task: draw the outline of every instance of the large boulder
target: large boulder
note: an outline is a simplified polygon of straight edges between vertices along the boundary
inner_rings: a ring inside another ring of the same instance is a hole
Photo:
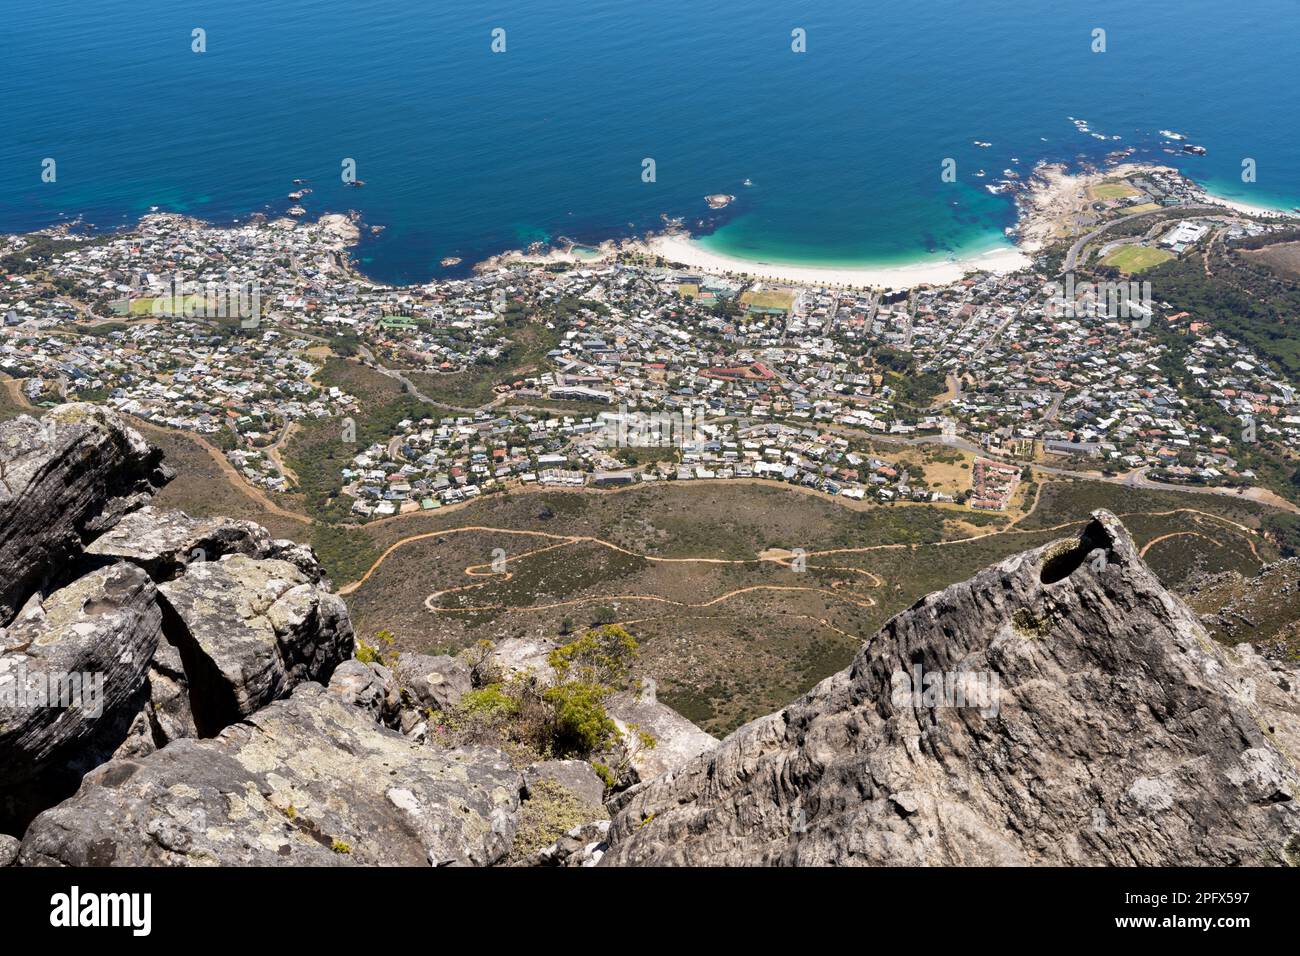
[[[584,803],[596,810],[602,810],[606,786],[588,761],[569,759],[540,761],[529,765],[524,772],[526,796],[532,792],[540,782],[545,781],[558,785]]]
[[[0,631],[0,787],[23,783],[56,762],[66,766],[90,759],[96,762],[106,759],[125,740],[125,730],[143,709],[149,664],[159,644],[162,618],[152,581],[139,569],[122,563],[90,572],[42,601],[33,598],[8,628]],[[105,730],[123,723],[121,738],[106,739]]]
[[[419,707],[435,710],[447,710],[454,706],[471,687],[471,674],[469,666],[462,661],[447,655],[435,656],[419,654],[401,654],[393,670],[402,690],[408,694]]]
[[[683,765],[696,756],[717,746],[719,741],[668,706],[657,701],[655,681],[646,679],[638,690],[621,692],[612,696],[607,705],[607,711],[618,729],[629,757],[629,763],[638,780],[646,781]],[[649,736],[650,746],[643,742],[642,734]]]
[[[341,664],[335,669],[328,686],[328,691],[347,704],[365,711],[377,722],[396,727],[399,721],[402,702],[401,692],[390,668],[377,662],[365,662],[354,658]]]
[[[21,843],[17,838],[6,834],[0,834],[0,867],[5,867],[12,866],[17,860],[20,849]]]
[[[614,818],[602,864],[1087,864],[1091,865],[1266,864],[1300,861],[1300,775],[1285,738],[1294,726],[1296,673],[1274,676],[1214,645],[1192,613],[1145,567],[1127,532],[1111,514],[1097,511],[1080,536],[1024,552],[920,601],[888,622],[862,649],[852,664],[782,711],[743,726],[715,748],[635,790]]]
[[[296,566],[282,560],[256,560],[240,553],[215,561],[199,561],[189,564],[183,575],[159,586],[165,619],[184,665],[193,717],[200,735],[207,736],[282,697],[304,680],[327,684],[336,666],[352,656],[354,636],[343,600],[309,580]]]
[[[197,518],[180,511],[161,511],[150,505],[124,516],[115,527],[101,535],[85,549],[88,554],[115,558],[140,565],[158,582],[177,577],[190,563],[216,560],[227,555],[240,554],[255,558],[275,558],[289,561],[314,583],[322,581],[323,572],[310,547],[272,538],[266,529],[252,522],[221,517]]]
[[[19,862],[25,865],[488,865],[502,860],[513,842],[523,780],[500,752],[483,748],[445,751],[418,745],[376,724],[369,714],[310,682],[211,740],[179,740],[143,758],[111,761],[90,773],[74,797],[40,815],[26,831]]]
[[[545,638],[515,637],[497,642],[491,649],[490,662],[502,679],[508,679],[516,675],[531,671],[541,675],[551,675],[551,668],[548,661],[549,654],[560,645],[556,642]]]
[[[171,477],[161,463],[162,453],[110,412],[93,405],[73,404],[56,408],[39,420],[24,415],[0,424],[0,569],[0,626],[6,625],[34,592],[58,581],[87,541],[113,526],[125,513],[141,505]]]

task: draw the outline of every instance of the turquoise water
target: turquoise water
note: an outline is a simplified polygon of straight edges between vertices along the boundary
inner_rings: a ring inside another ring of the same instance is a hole
[[[889,264],[954,256],[1003,243],[1015,206],[982,188],[1009,168],[1028,172],[1037,161],[1097,161],[1111,149],[1133,146],[1139,158],[1173,162],[1223,195],[1278,208],[1300,205],[1300,144],[1293,129],[1300,93],[1292,75],[1300,37],[1300,10],[1294,0],[1262,0],[1230,8],[1209,0],[1068,5],[1032,0],[883,4],[829,0],[812,5],[768,2],[514,2],[447,4],[418,0],[176,4],[162,0],[5,2],[0,47],[0,230],[28,230],[80,215],[102,229],[129,222],[155,206],[223,221],[287,209],[293,178],[307,178],[314,191],[302,203],[311,214],[355,208],[385,232],[365,239],[357,254],[371,275],[394,282],[457,273],[501,249],[564,237],[588,243],[656,228],[664,215],[683,218],[714,250],[763,260],[829,264]],[[1210,151],[1206,157],[1165,155],[1158,129],[1178,130]],[[346,189],[338,173],[349,156],[366,187]],[[738,196],[727,210],[710,212],[702,197],[718,191]],[[1242,158],[1257,160],[1258,183],[1240,182]],[[1076,130],[1068,115],[1117,140],[1099,141]],[[1107,53],[1090,52],[1094,27],[1107,29]],[[190,52],[193,28],[207,30],[207,53]],[[807,31],[807,53],[791,53],[790,31]],[[943,158],[957,161],[958,183],[940,181]],[[57,159],[57,182],[39,180],[44,157]],[[489,50],[494,27],[506,29],[506,53]],[[656,160],[656,183],[640,179],[645,157]],[[444,256],[460,256],[465,264],[444,270]]]

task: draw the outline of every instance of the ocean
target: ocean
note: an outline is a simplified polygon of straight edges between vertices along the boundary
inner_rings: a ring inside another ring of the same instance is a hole
[[[591,243],[659,228],[665,216],[682,219],[714,251],[767,261],[833,265],[888,265],[950,258],[1006,244],[1015,204],[985,188],[1009,170],[1025,177],[1038,161],[1099,162],[1109,151],[1133,147],[1134,158],[1173,163],[1220,195],[1280,209],[1300,205],[1300,86],[1294,80],[1300,13],[1296,0],[1261,0],[1228,8],[1215,0],[1065,4],[1036,0],[922,0],[909,4],[854,2],[547,0],[447,3],[440,0],[244,0],[184,5],[164,0],[48,0],[36,5],[4,0],[0,69],[0,232],[26,231],[79,217],[103,230],[125,225],[155,207],[221,222],[286,211],[295,178],[308,179],[307,214],[355,209],[384,232],[365,238],[356,253],[365,272],[384,281],[409,282],[462,273],[476,260],[533,242],[565,238]],[[1169,154],[1161,129],[1182,133],[1208,155]],[[735,203],[714,213],[702,198],[715,192],[736,195]],[[339,175],[348,158],[365,187],[347,188]],[[1255,160],[1256,182],[1240,179],[1244,159]],[[192,52],[193,30],[205,30],[206,52]],[[944,159],[955,160],[956,182],[940,178]],[[56,161],[56,181],[41,181],[46,158]],[[791,51],[795,30],[805,31],[806,52]],[[1093,53],[1095,29],[1105,30],[1106,51]],[[495,29],[504,30],[505,51],[492,52]],[[654,182],[642,180],[645,159],[654,160]]]

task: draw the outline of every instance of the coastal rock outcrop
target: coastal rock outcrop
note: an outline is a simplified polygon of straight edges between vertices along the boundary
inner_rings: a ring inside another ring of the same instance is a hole
[[[1145,567],[1127,531],[1112,514],[1097,511],[1080,536],[1012,556],[959,584],[929,595],[892,619],[862,648],[850,668],[828,678],[783,711],[744,725],[716,748],[628,793],[613,822],[602,864],[861,864],[865,865],[1082,864],[1300,864],[1300,779],[1294,747],[1300,672],[1214,645],[1192,613]]]

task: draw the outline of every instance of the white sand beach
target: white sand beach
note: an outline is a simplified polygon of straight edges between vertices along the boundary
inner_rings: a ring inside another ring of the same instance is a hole
[[[1209,204],[1218,205],[1246,214],[1269,218],[1300,218],[1300,214],[1292,211],[1253,205],[1212,194],[1207,192],[1204,197],[1204,201]]]
[[[709,250],[697,241],[680,233],[652,237],[641,243],[645,251],[675,263],[713,273],[725,273],[814,285],[864,287],[911,287],[923,285],[945,285],[958,281],[968,274],[980,271],[1005,273],[1028,267],[1031,263],[1029,257],[1015,247],[1009,246],[964,258],[895,266],[813,266],[765,262],[724,255]]]
[[[536,264],[564,263],[591,267],[625,252],[653,257],[703,272],[827,287],[896,288],[951,285],[976,272],[1006,274],[1031,267],[1033,254],[1055,241],[1078,232],[1077,218],[1092,215],[1090,206],[1095,200],[1089,187],[1142,172],[1176,172],[1172,167],[1128,162],[1100,170],[1071,173],[1061,164],[1040,164],[1016,199],[1019,215],[1015,233],[1017,243],[962,257],[933,259],[901,265],[824,266],[756,260],[715,252],[685,232],[676,230],[642,239],[603,242],[589,255],[579,256],[571,249],[503,253],[475,266],[478,271],[492,270],[520,260]],[[1206,194],[1204,200],[1239,212],[1266,217],[1297,218],[1297,214]]]

